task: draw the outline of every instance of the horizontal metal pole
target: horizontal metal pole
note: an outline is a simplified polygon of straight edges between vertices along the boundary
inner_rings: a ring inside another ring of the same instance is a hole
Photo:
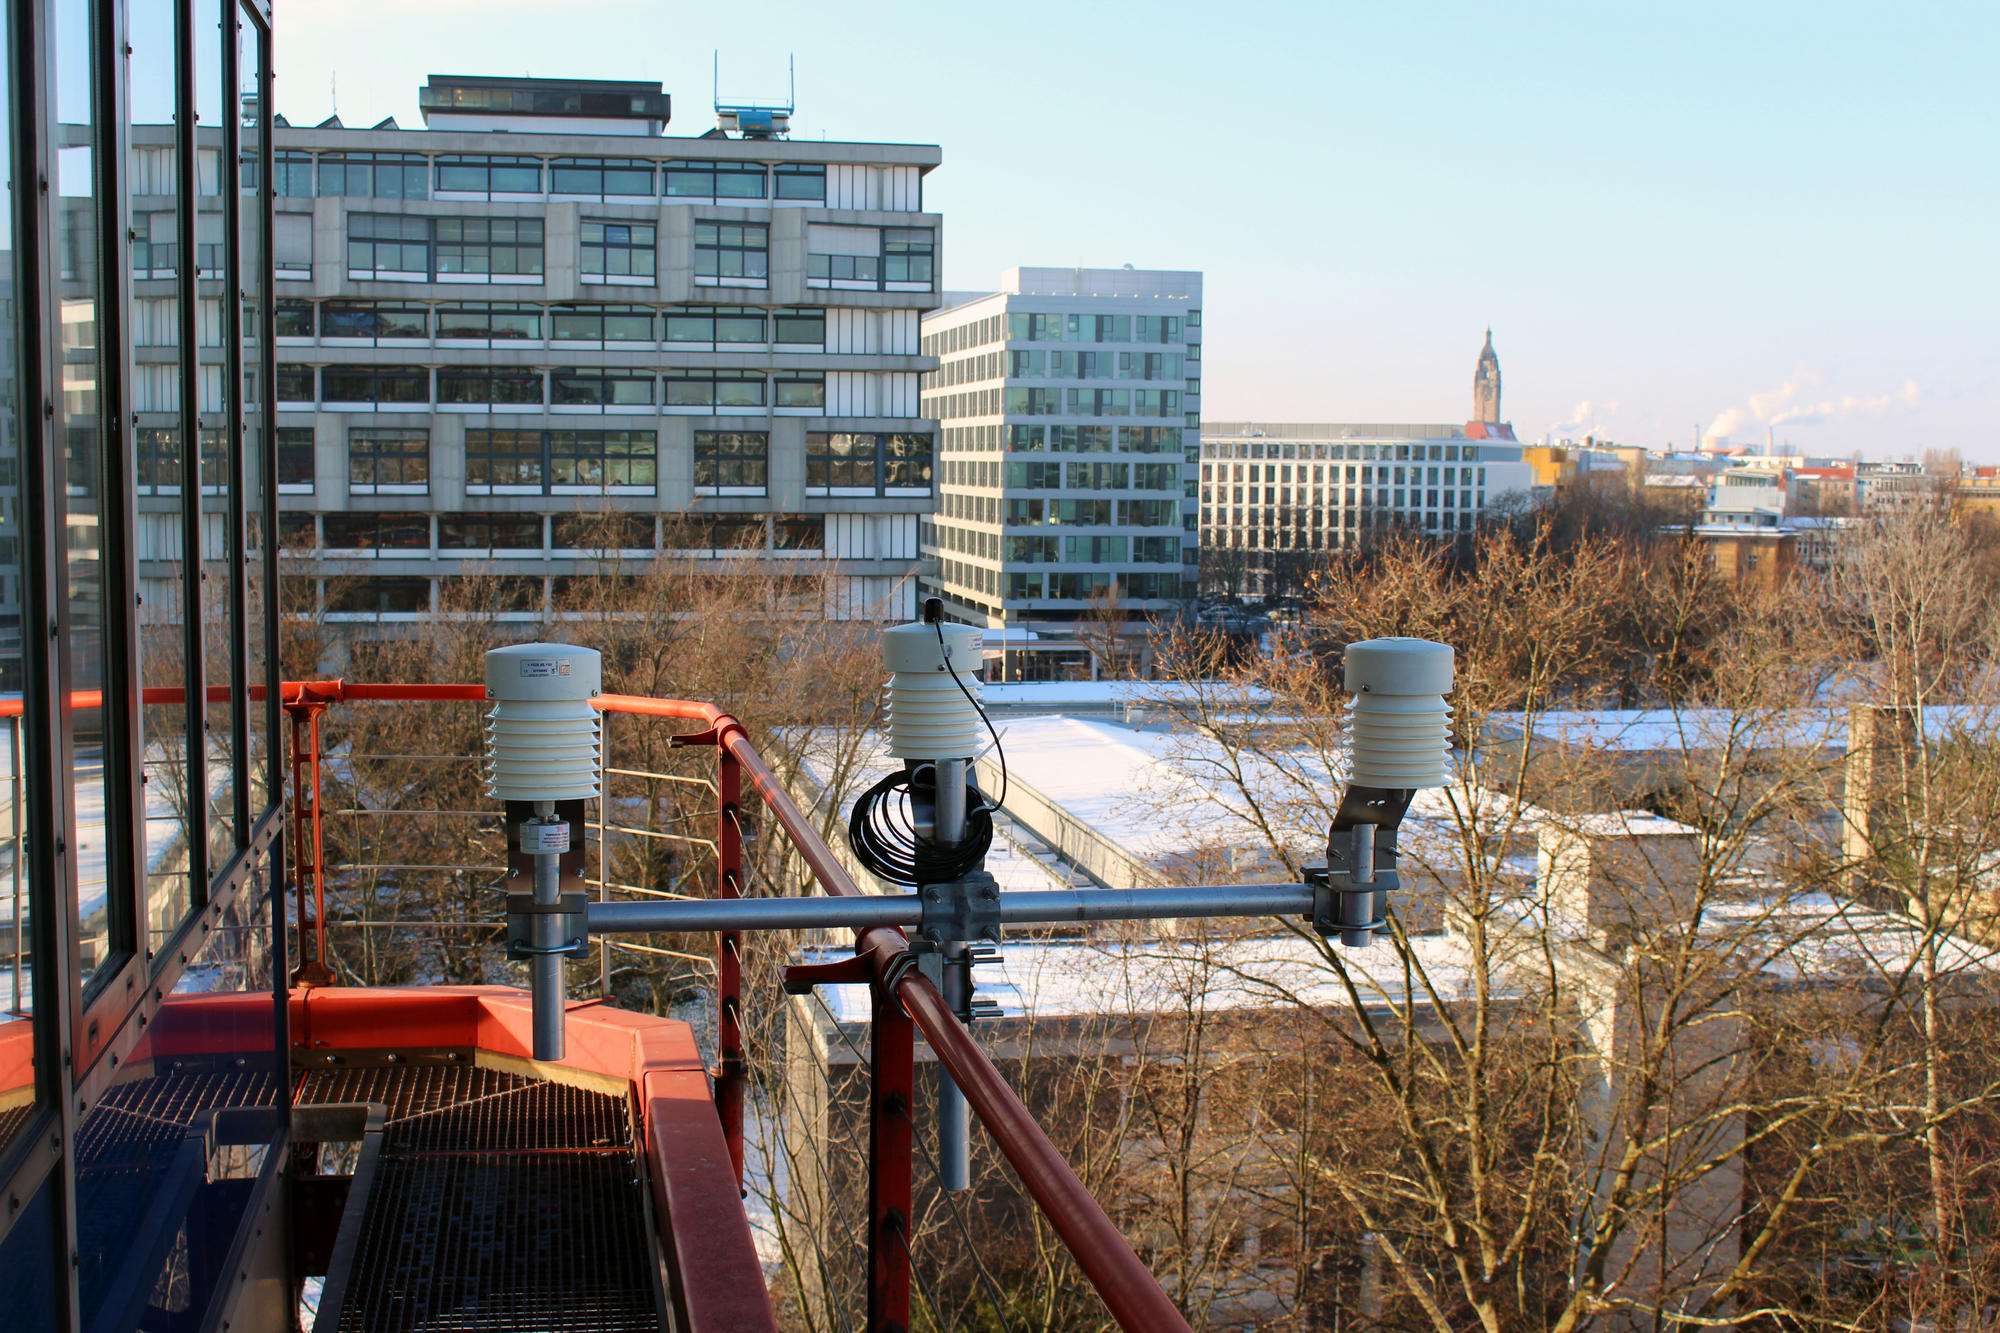
[[[1314,891],[1304,884],[1260,884],[1252,885],[1195,886],[1128,890],[1108,889],[1066,890],[1002,893],[999,898],[999,916],[1002,924],[1018,924],[1185,918],[1241,917],[1311,914]]]
[[[915,893],[847,898],[783,898],[596,903],[587,906],[587,926],[596,933],[695,932],[773,929],[865,929],[877,926],[915,927],[922,923],[922,902]],[[1019,925],[1124,920],[1311,915],[1314,891],[1304,884],[1261,884],[1118,890],[1094,889],[1002,893],[997,902],[1001,923]]]
[[[594,933],[707,932],[770,929],[828,929],[918,925],[922,914],[917,895],[906,895],[829,898],[767,898],[641,902],[594,902],[587,904],[587,926]]]

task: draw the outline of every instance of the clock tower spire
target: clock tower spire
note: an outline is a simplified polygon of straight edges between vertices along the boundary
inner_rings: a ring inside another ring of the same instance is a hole
[[[1472,416],[1474,421],[1495,425],[1501,424],[1501,374],[1489,327],[1486,332],[1486,341],[1478,360],[1474,384],[1474,410]]]

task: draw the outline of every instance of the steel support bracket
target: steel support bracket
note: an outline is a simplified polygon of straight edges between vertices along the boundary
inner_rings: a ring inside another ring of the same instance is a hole
[[[723,742],[723,731],[719,728],[711,728],[696,732],[674,734],[669,737],[669,748],[676,748],[698,746],[720,746]]]
[[[506,895],[507,957],[513,961],[553,954],[580,956],[588,951],[587,893],[582,891],[562,892],[555,904],[538,904],[531,892],[511,892]],[[553,915],[563,919],[563,944],[554,948],[540,948],[533,944],[533,918],[543,915]]]
[[[1000,890],[993,876],[982,869],[950,883],[923,885],[919,891],[922,915],[920,931],[921,939],[928,944],[965,943],[981,940],[997,942],[1001,939],[1000,910]]]
[[[873,980],[866,961],[857,956],[821,963],[789,965],[783,970],[782,987],[787,994],[798,996],[809,994],[816,986],[834,984],[868,984]]]

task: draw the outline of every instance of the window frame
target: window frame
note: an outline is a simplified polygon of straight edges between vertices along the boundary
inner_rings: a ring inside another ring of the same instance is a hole
[[[428,495],[430,490],[430,431],[420,427],[350,427],[347,432],[348,490],[349,495]],[[370,475],[362,479],[364,470]]]
[[[549,308],[548,341],[553,345],[568,347],[601,348],[617,345],[636,346],[652,346],[658,342],[658,331],[655,308],[648,306],[581,303],[574,305],[562,304]],[[640,319],[646,320],[647,332],[646,337],[635,339],[621,338],[613,339],[606,336],[611,319]],[[563,320],[594,319],[597,325],[597,336],[586,338],[569,336],[562,331]]]
[[[472,364],[439,365],[437,372],[436,404],[439,410],[481,410],[531,412],[541,410],[547,402],[546,374],[542,369]],[[483,383],[487,391],[483,397],[447,396],[448,390],[453,394],[466,392]],[[536,394],[532,398],[524,395],[529,378],[535,382]],[[503,396],[502,389],[511,385],[512,396]]]
[[[763,412],[769,399],[768,376],[763,370],[670,367],[662,371],[661,411],[672,413],[719,414],[733,412]],[[755,401],[750,401],[750,395],[739,391],[734,395],[739,401],[725,402],[724,385],[756,386]],[[703,384],[709,386],[705,396],[696,395],[694,387]]]
[[[827,183],[828,163],[780,163],[774,165],[771,175],[771,197],[774,202],[823,203],[827,196]],[[800,193],[789,193],[783,183],[788,180],[817,181],[817,190]]]
[[[696,286],[769,288],[769,224],[762,223],[709,220],[696,220],[693,260],[693,279]],[[731,263],[727,256],[737,257]]]
[[[421,410],[431,406],[431,373],[428,367],[411,365],[329,364],[320,368],[320,403],[347,405],[352,410]],[[331,393],[332,377],[349,375],[367,378],[371,384],[371,396],[337,397]],[[381,389],[399,379],[406,380],[419,376],[424,387],[422,397],[382,397]]]
[[[770,448],[768,431],[698,431],[693,433],[693,493],[698,496],[763,496],[768,494]]]
[[[661,197],[719,203],[750,200],[761,202],[769,199],[771,189],[769,174],[764,164],[720,159],[673,159],[662,163],[660,173]],[[755,182],[755,192],[744,190],[719,193],[718,188],[725,179],[744,183]],[[676,187],[677,176],[683,184],[698,184],[704,176],[708,188],[704,191]]]
[[[657,377],[650,369],[639,367],[588,367],[565,366],[552,368],[548,378],[548,401],[551,411],[628,412],[651,413],[657,405],[658,389]],[[632,386],[644,385],[642,398]]]
[[[548,196],[553,199],[600,201],[618,199],[658,197],[658,173],[652,160],[570,155],[553,157],[548,160]],[[622,180],[628,176],[635,176],[642,168],[646,178],[645,189],[608,190],[615,175],[624,184],[636,184],[636,180]],[[592,172],[595,176],[595,189],[567,188],[574,185],[591,183],[584,178]]]
[[[657,284],[657,229],[654,223],[611,219],[583,219],[580,224],[578,270],[580,282],[596,281],[608,285],[653,286]],[[620,256],[624,256],[625,272],[616,272],[614,262]],[[625,233],[622,238],[613,238],[614,230]],[[592,228],[596,230],[596,240],[592,239]]]

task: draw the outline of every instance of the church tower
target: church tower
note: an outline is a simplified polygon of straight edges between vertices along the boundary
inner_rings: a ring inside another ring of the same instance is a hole
[[[1501,374],[1489,327],[1484,347],[1480,355],[1475,375],[1473,421],[1496,425],[1502,422],[1501,407]]]

